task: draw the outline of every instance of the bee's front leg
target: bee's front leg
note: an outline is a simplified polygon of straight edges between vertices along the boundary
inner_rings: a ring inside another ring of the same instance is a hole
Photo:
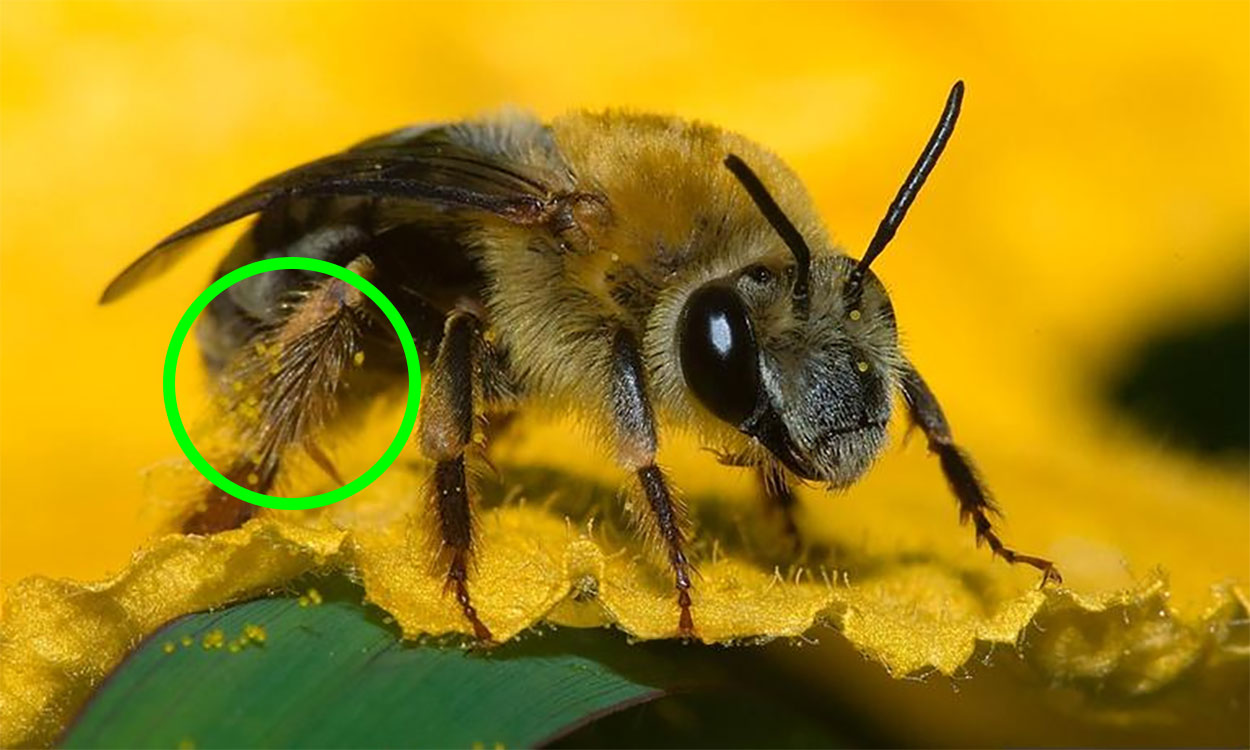
[[[484,360],[481,322],[470,312],[456,311],[448,316],[423,403],[419,440],[423,455],[436,463],[433,480],[433,497],[441,543],[440,562],[446,566],[446,591],[454,594],[477,639],[488,642],[493,640],[492,633],[480,618],[470,598],[467,581],[472,555],[474,528],[465,469],[465,449],[471,441],[474,421],[475,379]]]
[[[642,362],[636,337],[629,330],[621,329],[613,337],[611,402],[618,461],[626,468],[636,474],[647,503],[656,534],[665,547],[669,563],[673,571],[679,609],[679,631],[685,635],[693,634],[694,626],[691,611],[691,565],[685,554],[685,515],[683,506],[673,498],[663,473],[655,463],[658,442],[652,406],[647,396]]]
[[[794,515],[797,500],[791,479],[784,466],[774,461],[761,461],[755,456],[711,450],[722,465],[740,468],[751,468],[755,474],[761,501],[767,511],[781,513],[784,536],[791,542],[791,552],[797,555],[802,549],[802,539]]]
[[[781,513],[784,535],[791,545],[791,552],[797,555],[802,550],[802,539],[794,517],[795,507],[797,502],[791,482],[784,468],[775,463],[757,465],[755,469],[763,498],[768,508]]]
[[[1051,582],[1060,583],[1062,578],[1054,563],[1043,558],[1020,553],[1004,545],[993,528],[991,517],[1000,513],[968,455],[954,442],[949,425],[936,398],[921,376],[912,366],[902,376],[901,387],[913,420],[925,433],[931,452],[937,454],[944,474],[952,490],[959,501],[961,522],[972,520],[978,544],[984,541],[994,553],[1009,562],[1027,564],[1043,572],[1041,585]]]

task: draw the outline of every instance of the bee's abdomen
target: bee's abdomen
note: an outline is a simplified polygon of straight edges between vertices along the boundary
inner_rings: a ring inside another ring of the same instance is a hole
[[[278,325],[287,313],[286,303],[290,301],[294,292],[315,282],[318,274],[306,272],[282,270],[269,272],[240,281],[214,299],[207,309],[197,331],[205,362],[213,372],[220,370],[238,349],[244,346],[261,331]],[[216,278],[249,263],[275,257],[309,257],[346,265],[369,245],[370,235],[359,227],[349,224],[327,225],[316,228],[283,245],[265,244],[263,228],[267,217],[262,216],[255,226],[243,236],[217,270]]]
[[[487,282],[476,259],[466,251],[461,228],[452,217],[440,217],[442,221],[396,221],[387,219],[375,202],[337,199],[284,203],[263,212],[217,269],[217,277],[259,259],[294,256],[316,258],[345,266],[361,255],[368,256],[374,269],[371,280],[397,308],[407,324],[423,361],[432,361],[438,349],[446,314],[464,299],[480,301]],[[273,271],[241,281],[212,301],[197,331],[206,364],[216,372],[262,330],[281,324],[298,298],[298,293],[322,280],[320,274],[300,271]],[[404,366],[397,339],[385,322],[376,334],[380,344],[392,344],[395,356],[385,358],[401,376]]]

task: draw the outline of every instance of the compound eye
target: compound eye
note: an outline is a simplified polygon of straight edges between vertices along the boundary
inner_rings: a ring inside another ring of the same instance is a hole
[[[679,322],[679,355],[684,378],[688,386],[701,403],[720,419],[736,426],[743,424],[754,412],[759,388],[758,351],[749,316],[741,299],[731,288],[718,282],[699,287],[688,299]]]

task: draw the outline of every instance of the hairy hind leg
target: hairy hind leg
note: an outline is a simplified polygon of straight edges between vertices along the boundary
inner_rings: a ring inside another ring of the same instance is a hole
[[[287,451],[298,445],[336,481],[341,481],[317,442],[325,427],[338,415],[343,385],[360,360],[365,335],[373,320],[364,295],[338,279],[328,279],[303,290],[280,325],[258,333],[233,357],[220,380],[226,415],[239,449],[224,474],[237,483],[264,494],[276,484]],[[239,527],[259,509],[212,486],[181,526],[184,533],[209,534]],[[374,268],[367,256],[361,255],[347,267],[368,278]]]
[[[243,501],[214,486],[206,490],[199,504],[182,522],[181,529],[182,533],[204,535],[240,527],[258,512],[258,506]],[[276,477],[276,466],[263,477],[256,473],[257,468],[251,460],[239,459],[223,475],[241,485],[262,493],[267,492],[272,486]]]

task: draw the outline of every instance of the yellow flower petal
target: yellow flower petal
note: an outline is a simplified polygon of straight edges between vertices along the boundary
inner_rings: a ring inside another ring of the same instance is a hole
[[[1035,618],[1047,622],[1046,631],[1029,637],[1026,654],[1034,665],[1056,682],[1113,681],[1129,693],[1155,692],[1213,653],[1244,658],[1230,635],[1230,623],[1245,616],[1244,592],[1229,584],[1210,590],[1204,611],[1188,616],[1169,606],[1164,581],[1157,576],[1116,591],[1037,590],[1035,577],[968,550],[970,534],[956,526],[952,507],[942,507],[946,535],[968,543],[938,546],[917,558],[898,557],[907,545],[856,545],[840,538],[837,555],[784,568],[770,564],[770,519],[752,497],[729,492],[696,518],[700,566],[693,603],[698,636],[707,642],[740,642],[802,634],[821,621],[834,625],[850,642],[899,677],[930,669],[953,675],[971,657],[979,642],[1015,644]],[[140,551],[123,574],[98,585],[28,579],[10,591],[0,632],[0,655],[5,667],[0,689],[0,745],[47,743],[72,711],[133,645],[169,619],[283,587],[308,571],[347,571],[363,582],[368,599],[392,615],[405,636],[471,632],[454,602],[446,595],[424,515],[378,514],[378,509],[403,503],[393,492],[411,492],[411,477],[378,482],[377,486],[325,513],[273,513],[211,538],[164,536]],[[482,617],[501,641],[542,621],[583,627],[613,624],[636,638],[675,637],[677,609],[668,572],[606,512],[595,522],[573,522],[553,504],[502,498],[490,492],[493,508],[482,513],[471,590]],[[576,498],[612,495],[593,480],[555,474],[559,490]],[[743,537],[736,545],[727,541],[733,528]],[[307,589],[310,605],[321,596]],[[940,499],[940,485],[926,494]],[[331,516],[346,528],[330,527]],[[885,527],[881,535],[906,529]]]

